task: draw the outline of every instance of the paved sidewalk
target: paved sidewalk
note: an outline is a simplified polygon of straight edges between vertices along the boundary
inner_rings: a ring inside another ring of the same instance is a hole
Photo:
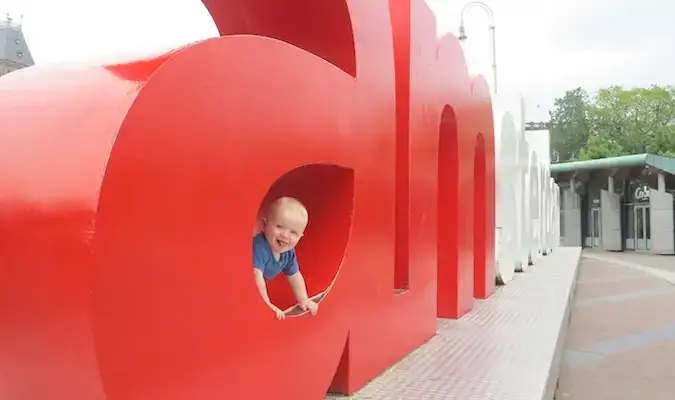
[[[558,248],[552,254],[542,258],[524,273],[519,273],[512,282],[499,288],[495,294],[486,300],[476,301],[476,306],[470,313],[457,320],[439,319],[436,336],[376,378],[354,396],[328,395],[327,400],[541,400],[545,393],[550,399],[555,387],[559,357],[563,344],[559,331],[567,323],[573,283],[577,276],[580,248]]]
[[[564,351],[556,400],[599,400],[603,399],[620,400],[675,400],[675,287],[662,272],[666,269],[675,270],[675,258],[664,257],[653,263],[654,267],[648,264],[655,256],[618,253],[585,252],[580,267],[571,319]]]
[[[675,256],[659,255],[643,252],[635,252],[631,251],[619,252],[609,252],[597,249],[585,249],[583,253],[592,256],[596,256],[605,259],[615,260],[621,262],[642,265],[661,270],[675,273]]]

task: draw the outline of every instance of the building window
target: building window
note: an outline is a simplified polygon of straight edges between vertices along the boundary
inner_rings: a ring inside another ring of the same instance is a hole
[[[645,210],[645,223],[646,229],[645,227],[646,234],[646,238],[647,240],[651,240],[651,224],[650,207],[646,207]]]
[[[637,221],[636,219],[637,227],[637,239],[643,239],[645,238],[644,231],[644,213],[642,212],[642,208],[640,208],[637,213]]]
[[[600,237],[600,210],[596,208],[592,210],[592,217],[593,231],[593,235],[596,239]]]
[[[20,44],[20,39],[18,38],[16,39],[15,40],[15,44]]]
[[[22,58],[23,57],[23,53],[22,52],[18,52],[16,53],[18,58]]]
[[[634,239],[635,229],[635,210],[633,205],[628,205],[626,208],[626,216],[627,218],[626,223],[627,221],[626,228],[626,238],[629,239]]]

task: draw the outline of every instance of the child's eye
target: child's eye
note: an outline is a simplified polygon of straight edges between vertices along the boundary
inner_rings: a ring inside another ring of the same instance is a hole
[[[283,228],[283,226],[278,224],[277,223],[276,228],[281,229]]]

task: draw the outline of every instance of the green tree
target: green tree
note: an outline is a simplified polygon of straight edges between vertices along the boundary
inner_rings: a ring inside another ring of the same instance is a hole
[[[567,92],[563,97],[556,100],[554,109],[551,113],[551,137],[552,161],[557,162],[592,159],[647,152],[651,153],[675,156],[675,88],[655,86],[644,88],[625,89],[619,85],[601,89],[593,96],[588,96],[584,90],[579,88]]]
[[[564,96],[555,100],[554,109],[550,112],[551,124],[550,130],[551,138],[551,160],[554,162],[564,162],[574,159],[579,156],[579,151],[585,146],[588,140],[590,130],[589,119],[588,120],[589,97],[588,93],[582,88],[577,88],[566,92]]]
[[[649,88],[638,88],[626,90],[620,85],[598,90],[592,105],[589,109],[592,122],[592,134],[600,137],[605,140],[616,142],[622,150],[623,154],[649,153],[664,154],[675,151],[675,89],[671,87],[665,87],[653,86]]]
[[[619,156],[624,154],[620,145],[613,140],[604,138],[593,133],[589,138],[585,146],[580,149],[578,156],[573,159],[576,160],[585,160],[596,159]]]

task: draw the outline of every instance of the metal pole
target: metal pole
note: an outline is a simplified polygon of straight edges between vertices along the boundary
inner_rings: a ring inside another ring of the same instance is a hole
[[[493,73],[493,85],[495,94],[498,94],[498,87],[496,53],[496,39],[494,17],[492,10],[487,4],[479,1],[474,1],[466,4],[462,9],[460,19],[459,40],[462,41],[466,39],[464,24],[464,14],[467,9],[474,6],[480,7],[487,12],[490,22],[489,28],[490,32],[491,61]]]
[[[493,78],[494,90],[496,95],[498,92],[497,79],[497,75],[496,52],[496,39],[495,28],[494,24],[490,26],[491,36],[492,59]]]

